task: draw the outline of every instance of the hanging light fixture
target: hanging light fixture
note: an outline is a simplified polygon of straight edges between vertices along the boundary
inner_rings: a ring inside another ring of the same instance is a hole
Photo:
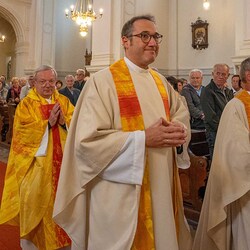
[[[207,10],[210,8],[210,2],[207,0],[203,0],[203,7],[206,11]]]
[[[3,35],[0,37],[0,42],[4,42],[6,37]]]
[[[103,9],[100,9],[98,14],[96,13],[95,12],[92,6],[93,1],[87,0],[77,0],[75,6],[73,5],[70,6],[70,10],[68,9],[65,10],[65,14],[66,18],[69,18],[75,22],[76,22],[76,24],[80,26],[80,27],[79,31],[81,36],[85,37],[87,35],[88,31],[88,27],[92,25],[92,21],[93,22],[97,19],[102,17],[103,13]]]

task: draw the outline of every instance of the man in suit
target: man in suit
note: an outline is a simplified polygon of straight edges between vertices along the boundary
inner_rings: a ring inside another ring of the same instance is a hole
[[[29,91],[34,87],[35,81],[34,76],[32,75],[30,76],[29,76],[27,84],[21,88],[20,96],[20,100],[21,100],[28,95]]]
[[[229,100],[233,99],[233,94],[225,85],[226,82],[229,76],[229,66],[226,64],[215,64],[213,68],[212,76],[213,78],[210,82],[204,89],[201,94],[201,103],[202,109],[205,115],[205,121],[204,119],[205,124],[207,140],[208,141],[210,156],[212,160],[214,145],[215,141],[220,118],[225,107]]]
[[[240,76],[242,80],[242,89],[226,106],[222,114],[219,125],[216,140],[213,159],[208,179],[208,183],[194,242],[192,250],[201,250],[244,249],[250,249],[250,241],[249,237],[250,233],[250,219],[249,215],[250,209],[250,184],[249,177],[250,155],[250,144],[249,140],[250,124],[250,56],[240,64]]]
[[[78,69],[76,72],[76,80],[73,86],[75,88],[79,89],[81,91],[83,88],[85,84],[85,79],[84,81],[85,75],[85,70],[83,69]]]
[[[184,86],[181,92],[181,95],[184,96],[187,102],[188,107],[190,114],[190,119],[191,128],[194,129],[198,130],[205,129],[204,120],[205,116],[201,106],[200,99],[201,92],[204,90],[204,86],[202,86],[202,84],[203,74],[201,70],[197,69],[194,69],[190,71],[189,75],[190,83]]]
[[[74,83],[74,76],[72,75],[67,75],[65,78],[66,87],[63,88],[59,90],[59,93],[62,94],[67,97],[74,106],[75,106],[77,101],[80,94],[80,90],[73,87]]]

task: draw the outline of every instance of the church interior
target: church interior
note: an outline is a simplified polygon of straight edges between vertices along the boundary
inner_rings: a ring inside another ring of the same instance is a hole
[[[132,17],[137,15],[148,14],[155,16],[158,31],[163,37],[159,54],[156,60],[151,66],[157,69],[162,75],[188,79],[190,69],[200,69],[203,73],[203,85],[206,86],[210,82],[213,65],[217,63],[224,63],[230,66],[230,75],[238,74],[240,62],[250,55],[250,0],[194,0],[190,1],[182,0],[103,0],[83,1],[85,8],[96,12],[87,31],[76,24],[71,5],[82,1],[70,0],[8,0],[0,0],[0,75],[5,75],[7,83],[11,81],[12,77],[29,77],[39,65],[52,65],[58,73],[58,79],[64,81],[65,76],[69,74],[75,75],[77,69],[82,68],[92,74],[107,67],[125,55],[121,43],[121,29],[124,23]],[[202,204],[202,189],[205,185],[209,163],[208,150],[204,133],[193,133],[190,146],[191,168],[187,170],[180,170],[179,174],[182,184],[185,213],[190,225],[195,229],[197,225]],[[5,140],[0,142],[0,198],[2,190],[5,171],[11,140],[11,129],[13,125],[14,110],[10,107],[5,109],[0,104],[0,130],[4,124],[4,118],[9,124],[9,131]],[[7,250],[21,249],[15,241],[18,241],[18,231],[0,225],[0,249]],[[14,241],[10,240],[9,234],[14,235]],[[232,86],[229,80],[228,87]],[[15,245],[11,246],[10,241]]]

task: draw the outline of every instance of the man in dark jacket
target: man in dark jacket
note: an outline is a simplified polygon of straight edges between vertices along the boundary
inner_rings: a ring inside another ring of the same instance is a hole
[[[201,130],[205,129],[204,120],[205,116],[201,106],[200,99],[201,92],[204,90],[204,86],[202,86],[203,73],[200,69],[194,69],[190,71],[189,75],[190,83],[184,86],[181,92],[181,95],[185,97],[188,107],[190,115],[190,120],[191,128],[197,130]]]
[[[59,93],[62,94],[67,97],[74,106],[75,106],[77,101],[80,94],[80,90],[73,87],[74,82],[74,78],[73,75],[67,75],[65,78],[66,87],[63,88],[59,90]]]
[[[80,90],[81,92],[85,84],[85,79],[84,81],[85,75],[85,70],[83,69],[77,69],[76,74],[76,81],[74,83],[73,87]]]
[[[229,76],[229,66],[226,64],[215,64],[213,68],[212,76],[213,78],[210,82],[205,88],[201,95],[201,103],[203,111],[205,115],[205,122],[206,134],[209,147],[210,156],[212,160],[215,139],[221,115],[228,101],[232,99],[233,95],[229,88],[225,87],[227,80]]]

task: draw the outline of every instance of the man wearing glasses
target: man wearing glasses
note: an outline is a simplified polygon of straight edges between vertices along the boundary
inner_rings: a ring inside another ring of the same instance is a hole
[[[83,69],[78,69],[76,72],[76,81],[74,83],[73,87],[80,90],[81,92],[85,84],[85,79],[84,81],[85,75],[85,70]]]
[[[57,75],[56,71],[50,66],[43,66],[36,70],[34,77],[35,82],[33,87],[28,94],[18,105],[15,114],[14,121],[13,134],[5,179],[5,183],[0,212],[0,224],[6,223],[20,226],[21,247],[26,250],[43,249],[69,249],[70,240],[66,233],[52,221],[52,214],[62,158],[62,151],[66,140],[67,132],[74,109],[67,97],[61,95],[55,90],[55,86]]]
[[[54,211],[54,220],[66,230],[72,240],[72,249],[119,250],[137,249],[142,250],[152,249],[165,250],[191,249],[191,239],[189,230],[184,217],[179,177],[177,167],[189,167],[189,160],[186,149],[189,138],[189,119],[188,112],[172,88],[162,75],[153,70],[149,66],[157,57],[162,36],[157,31],[154,17],[146,15],[132,18],[123,27],[121,35],[122,44],[125,50],[125,57],[109,67],[91,76],[85,86],[85,90],[78,100],[65,149],[64,157]],[[177,155],[176,147],[182,145],[184,150]]]
[[[201,104],[205,117],[205,121],[204,119],[205,124],[207,141],[209,146],[210,160],[213,156],[214,145],[215,141],[220,118],[225,107],[229,100],[233,99],[233,95],[229,88],[226,87],[226,83],[229,76],[229,66],[226,64],[215,64],[213,68],[212,76],[213,78],[210,82],[201,93]]]

